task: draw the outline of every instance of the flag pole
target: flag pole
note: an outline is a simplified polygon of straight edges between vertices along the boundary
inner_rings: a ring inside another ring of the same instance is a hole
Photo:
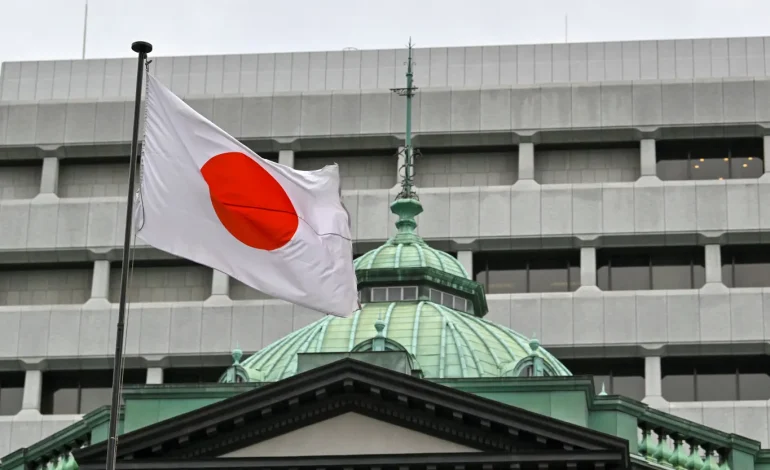
[[[138,54],[137,74],[135,100],[133,128],[129,168],[127,210],[122,258],[120,292],[113,374],[107,455],[106,470],[114,470],[116,462],[117,434],[119,416],[124,340],[125,318],[127,295],[127,287],[129,268],[129,257],[132,234],[133,211],[135,176],[138,157],[138,141],[140,110],[143,77],[147,55],[152,51],[152,44],[142,41],[132,43],[131,49]]]

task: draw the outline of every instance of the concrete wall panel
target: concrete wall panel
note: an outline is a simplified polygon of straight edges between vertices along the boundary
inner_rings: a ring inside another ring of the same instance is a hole
[[[524,133],[533,130],[565,130],[619,128],[635,126],[670,126],[703,124],[720,125],[752,124],[764,122],[770,92],[765,79],[740,78],[705,82],[679,81],[545,85],[537,87],[459,88],[431,88],[421,91],[415,96],[413,110],[413,130],[417,136],[437,134],[443,139],[452,134],[489,133],[490,137],[501,131]],[[289,91],[267,95],[249,95],[241,97],[188,95],[183,97],[188,104],[238,139],[292,139],[342,137],[387,136],[404,132],[405,100],[385,90],[351,91],[297,93]],[[34,104],[11,102],[0,105],[0,116],[7,115],[4,135],[0,132],[0,146],[75,146],[118,143],[125,145],[130,141],[134,105],[129,99],[98,102],[73,101]],[[78,156],[100,156],[99,147],[88,153],[80,149]]]
[[[529,238],[541,235],[559,237],[617,235],[664,235],[713,232],[753,233],[770,225],[770,212],[763,210],[768,193],[765,180],[699,181],[644,183],[606,183],[599,185],[538,185],[533,183],[510,186],[470,186],[462,190],[458,188],[424,188],[419,191],[426,212],[418,218],[419,232],[427,238],[444,239],[457,236],[476,238]],[[50,202],[22,200],[0,201],[0,226],[10,227],[0,241],[0,255],[7,261],[20,252],[34,260],[35,254],[53,253],[53,261],[58,260],[56,251],[116,249],[122,239],[125,205],[120,198],[66,198]],[[356,241],[384,241],[393,231],[389,205],[395,195],[390,189],[345,190],[346,207],[351,214]],[[478,221],[468,226],[468,213],[479,214]],[[510,214],[502,218],[495,216],[500,210]],[[454,235],[450,235],[450,227],[456,227]],[[137,241],[137,246],[144,247],[144,243]]]
[[[582,348],[622,348],[632,344],[654,347],[664,343],[671,347],[698,344],[718,344],[734,342],[763,343],[769,339],[764,327],[770,289],[725,289],[721,291],[697,290],[668,291],[525,294],[492,294],[488,296],[491,318],[526,335],[535,334],[548,349],[577,352]],[[127,338],[129,355],[151,358],[182,354],[227,355],[237,341],[246,352],[256,350],[321,317],[320,313],[276,300],[261,300],[233,301],[231,305],[212,305],[202,302],[156,302],[132,304]],[[1,306],[0,313],[8,339],[0,350],[0,362],[40,357],[61,358],[76,356],[85,359],[107,358],[112,352],[113,333],[118,307],[112,304],[108,306],[79,305]],[[209,332],[207,327],[215,324],[220,318],[223,323],[216,328],[224,337]],[[255,332],[261,343],[248,344]]]
[[[730,77],[764,77],[767,73],[766,38],[714,39],[523,45],[415,49],[413,58],[416,82],[422,89],[449,86],[466,87],[665,79],[685,80]],[[403,85],[406,50],[342,51],[154,58],[149,70],[178,94],[239,94],[257,92],[297,92],[389,88]],[[135,64],[132,59],[90,59],[86,60],[46,62],[5,62],[0,75],[0,101],[31,100],[130,97],[134,92]]]

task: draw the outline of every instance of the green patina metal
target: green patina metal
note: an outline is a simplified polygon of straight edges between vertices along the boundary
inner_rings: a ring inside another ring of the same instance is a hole
[[[546,375],[569,375],[567,369],[542,346],[534,351],[518,333],[495,323],[427,301],[368,303],[352,317],[325,317],[278,341],[282,345],[259,351],[239,364],[244,368],[261,372],[264,381],[274,382],[296,374],[297,355],[307,351],[319,353],[336,353],[351,352],[360,342],[376,337],[376,322],[383,322],[383,336],[404,346],[419,362],[426,378],[479,377],[504,377],[504,366],[536,357],[542,359]]]
[[[583,377],[555,377],[464,378],[432,379],[439,384],[535,412],[591,429],[627,439],[635,462],[649,468],[713,470],[770,470],[770,450],[762,450],[759,443],[741,436],[727,433],[656,410],[642,403],[624,397],[597,394],[591,379]],[[161,385],[128,387],[124,392],[125,414],[121,421],[121,433],[153,424],[169,418],[254,389],[262,384],[244,384],[194,385],[181,386]],[[21,449],[3,458],[0,470],[77,470],[77,463],[69,457],[72,450],[85,445],[104,441],[109,410],[104,407],[84,416],[82,420],[27,448]],[[348,357],[352,354],[373,354],[377,357],[375,342],[377,338],[385,341],[384,354],[406,353],[405,348],[399,343],[382,335],[382,320],[378,320],[375,337],[357,345],[355,353],[343,353],[336,357]],[[328,360],[318,361],[318,367],[336,359],[333,353],[316,354],[310,353],[304,356],[328,356]],[[419,367],[418,363],[409,361],[411,369]]]
[[[77,470],[78,466],[71,454],[73,450],[95,443],[103,441],[107,438],[107,429],[109,421],[109,406],[103,406],[83,416],[81,420],[29,447],[19,449],[3,458],[0,464],[0,469],[17,470],[45,469],[50,470]],[[121,409],[119,431],[123,432],[122,422],[124,415]]]
[[[412,238],[400,237],[396,236],[377,249],[369,252],[356,259],[355,266],[356,271],[395,268],[433,268],[438,271],[445,272],[464,279],[469,277],[461,263],[454,257],[446,253],[432,248],[422,239],[416,235]],[[418,200],[414,202],[419,204]]]

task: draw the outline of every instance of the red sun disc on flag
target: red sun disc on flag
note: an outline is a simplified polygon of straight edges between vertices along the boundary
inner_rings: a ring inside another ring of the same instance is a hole
[[[213,207],[220,221],[230,234],[242,243],[250,247],[263,250],[273,250],[283,247],[292,239],[298,228],[299,220],[295,209],[286,192],[278,181],[256,161],[243,153],[237,152],[229,152],[214,156],[203,165],[201,172],[208,185]]]

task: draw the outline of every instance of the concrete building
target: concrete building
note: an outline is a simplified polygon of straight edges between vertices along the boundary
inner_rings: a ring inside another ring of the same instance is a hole
[[[770,234],[770,180],[763,162],[770,140],[770,37],[696,40],[423,49],[415,50],[417,96],[414,101],[415,184],[426,212],[420,216],[418,233],[427,243],[456,257],[459,266],[487,290],[488,320],[534,336],[575,375],[593,375],[597,386],[706,426],[755,439],[767,447],[770,440],[770,362],[767,355],[770,317]],[[60,431],[109,400],[127,166],[136,59],[109,60],[4,63],[0,75],[0,412],[0,453],[4,455]],[[397,233],[389,206],[396,194],[405,121],[404,100],[389,90],[401,86],[406,49],[198,57],[152,58],[151,72],[205,116],[264,156],[306,170],[337,161],[343,174],[345,203],[352,215],[357,254],[365,254]],[[320,319],[320,314],[268,298],[220,274],[139,245],[131,286],[125,383],[182,384],[218,381],[236,345],[251,354]]]

